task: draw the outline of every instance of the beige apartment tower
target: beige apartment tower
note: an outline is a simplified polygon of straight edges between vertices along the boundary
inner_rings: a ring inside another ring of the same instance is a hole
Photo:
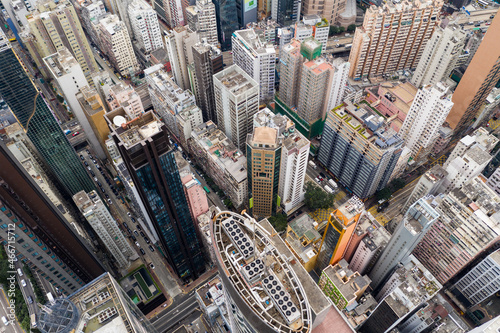
[[[500,45],[499,41],[500,29],[500,17],[496,16],[491,23],[480,45],[466,71],[455,91],[452,99],[454,106],[451,110],[446,120],[451,128],[457,133],[466,128],[466,127],[476,115],[493,88],[500,79]]]
[[[346,0],[324,0],[326,1],[318,0],[304,0],[301,5],[301,13],[303,17],[311,15],[318,15],[322,17],[327,19],[331,25],[335,24],[340,14],[344,12],[346,7]]]
[[[412,1],[404,0],[396,5],[391,1],[386,3],[379,7],[373,5],[367,9],[362,26],[356,29],[349,61],[351,65],[349,76],[356,80],[372,77],[380,76],[384,74],[391,74],[399,70],[416,68],[428,41],[431,37],[439,21],[439,14],[443,4],[442,0],[433,0],[426,2],[419,0]]]

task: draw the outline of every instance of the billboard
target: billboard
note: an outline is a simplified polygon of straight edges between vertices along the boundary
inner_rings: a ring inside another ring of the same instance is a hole
[[[245,12],[249,11],[256,8],[257,6],[257,0],[244,0],[244,6]]]

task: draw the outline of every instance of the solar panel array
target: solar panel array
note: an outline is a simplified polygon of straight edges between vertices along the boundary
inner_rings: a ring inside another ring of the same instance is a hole
[[[231,240],[233,244],[238,250],[245,260],[253,256],[254,252],[254,247],[253,243],[250,238],[247,234],[243,232],[239,225],[235,220],[231,218],[224,221],[222,224],[224,232],[226,233]]]

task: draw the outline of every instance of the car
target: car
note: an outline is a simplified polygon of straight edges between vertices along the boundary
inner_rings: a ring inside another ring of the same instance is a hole
[[[21,284],[23,287],[27,287],[25,286],[27,285],[24,279],[21,280]]]
[[[140,245],[136,240],[135,245],[140,248]]]
[[[10,322],[10,321],[7,320],[5,316],[2,316],[1,319],[5,326],[8,326]]]
[[[326,177],[321,171],[319,174],[322,178],[326,178]]]
[[[95,177],[93,178],[95,182],[98,182],[98,179]]]
[[[320,183],[320,181],[318,177],[316,177],[315,180],[317,183]]]
[[[107,199],[107,201],[109,204],[113,204],[112,203],[111,199]]]
[[[131,217],[132,222],[134,222],[135,224],[136,220],[134,217],[133,217]]]
[[[137,230],[142,231],[142,227],[141,229],[140,225],[137,225]]]
[[[92,160],[95,165],[96,163],[98,162],[94,159]]]
[[[136,229],[135,231],[134,229],[133,233],[137,236],[139,236],[139,234]]]
[[[127,232],[130,234],[132,234],[132,230],[129,228],[127,228]]]
[[[28,296],[27,299],[29,304],[32,304],[33,302],[33,298],[30,296]]]
[[[87,148],[86,150],[87,154],[90,154],[90,152]]]
[[[123,222],[123,226],[128,229],[129,228],[126,222]]]
[[[97,181],[97,185],[100,187],[102,187],[102,184],[101,183]]]
[[[140,251],[142,255],[145,255],[145,251],[141,248],[140,247]]]
[[[105,194],[106,199],[109,199],[109,195]]]
[[[97,169],[100,170],[101,170],[101,166],[99,165],[97,165]]]
[[[101,187],[102,194],[103,193],[105,193],[105,189]]]
[[[91,171],[92,170],[90,166],[89,167],[88,165],[87,170]]]
[[[90,173],[93,178],[95,175],[95,173],[91,170],[90,169]]]
[[[131,214],[130,211],[129,213],[128,211],[127,214],[130,218]]]
[[[318,179],[321,181],[325,180],[324,179],[323,177],[319,176],[318,175]]]
[[[84,160],[84,156],[82,155],[80,155],[81,160]]]
[[[150,263],[150,267],[151,269],[155,269],[155,267],[153,263]]]
[[[87,166],[89,166],[89,164],[85,161],[84,160],[84,165]]]
[[[93,156],[89,154],[88,156],[92,161],[93,157]]]
[[[74,137],[80,134],[79,132],[76,132],[71,135]]]
[[[151,252],[154,252],[154,247],[151,245],[149,245],[149,248]]]
[[[149,244],[152,242],[146,237],[144,237],[144,239],[148,245]]]
[[[131,235],[130,237],[135,243],[136,241],[137,240],[135,236]]]
[[[141,231],[139,232],[142,237],[145,237],[145,234]]]

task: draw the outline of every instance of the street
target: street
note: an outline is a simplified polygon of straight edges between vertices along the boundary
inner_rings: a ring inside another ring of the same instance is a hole
[[[90,159],[85,149],[79,152],[88,164],[87,170],[90,174],[91,170],[95,176],[91,174],[92,178],[96,177],[104,190],[97,190],[103,199],[103,202],[107,203],[111,213],[117,219],[117,223],[121,225],[126,237],[128,237],[130,243],[137,252],[141,259],[148,268],[150,272],[157,276],[167,294],[166,297],[170,296],[172,298],[181,293],[181,291],[176,281],[165,266],[165,260],[154,245],[154,239],[144,223],[140,223],[138,218],[135,218],[132,212],[124,205],[121,199],[114,195],[112,190],[106,180],[97,167]],[[144,238],[133,234],[134,229],[139,233],[137,227],[139,222],[142,230],[151,242],[149,245]],[[139,249],[130,237],[133,235],[144,251],[145,255],[141,254]],[[105,167],[101,167],[110,183],[113,184],[113,177],[108,174]],[[131,235],[124,231],[128,229],[123,225],[124,221],[132,233]],[[103,164],[93,155],[91,156],[102,166]],[[150,265],[151,261],[154,265],[156,269],[151,269]],[[150,244],[155,250],[153,253],[149,248]],[[112,203],[108,203],[106,196],[107,194]],[[127,211],[131,213],[130,217],[127,215]],[[135,222],[132,221],[131,217],[134,217]],[[96,181],[96,188],[99,188]],[[88,167],[91,169],[89,172]]]
[[[6,316],[10,313],[10,309],[8,309],[9,303],[6,295],[6,291],[0,286],[1,291],[0,304],[0,317],[4,317],[9,318]],[[0,329],[0,333],[4,332],[13,333],[20,333],[24,332],[20,327],[18,322],[17,321],[10,321],[9,325],[8,326],[4,326],[2,322]]]
[[[118,84],[120,81],[116,75],[115,76],[114,70],[113,68],[107,65],[101,56],[102,52],[100,54],[92,47],[93,54],[96,61],[101,68],[109,73],[110,77],[115,84]]]

